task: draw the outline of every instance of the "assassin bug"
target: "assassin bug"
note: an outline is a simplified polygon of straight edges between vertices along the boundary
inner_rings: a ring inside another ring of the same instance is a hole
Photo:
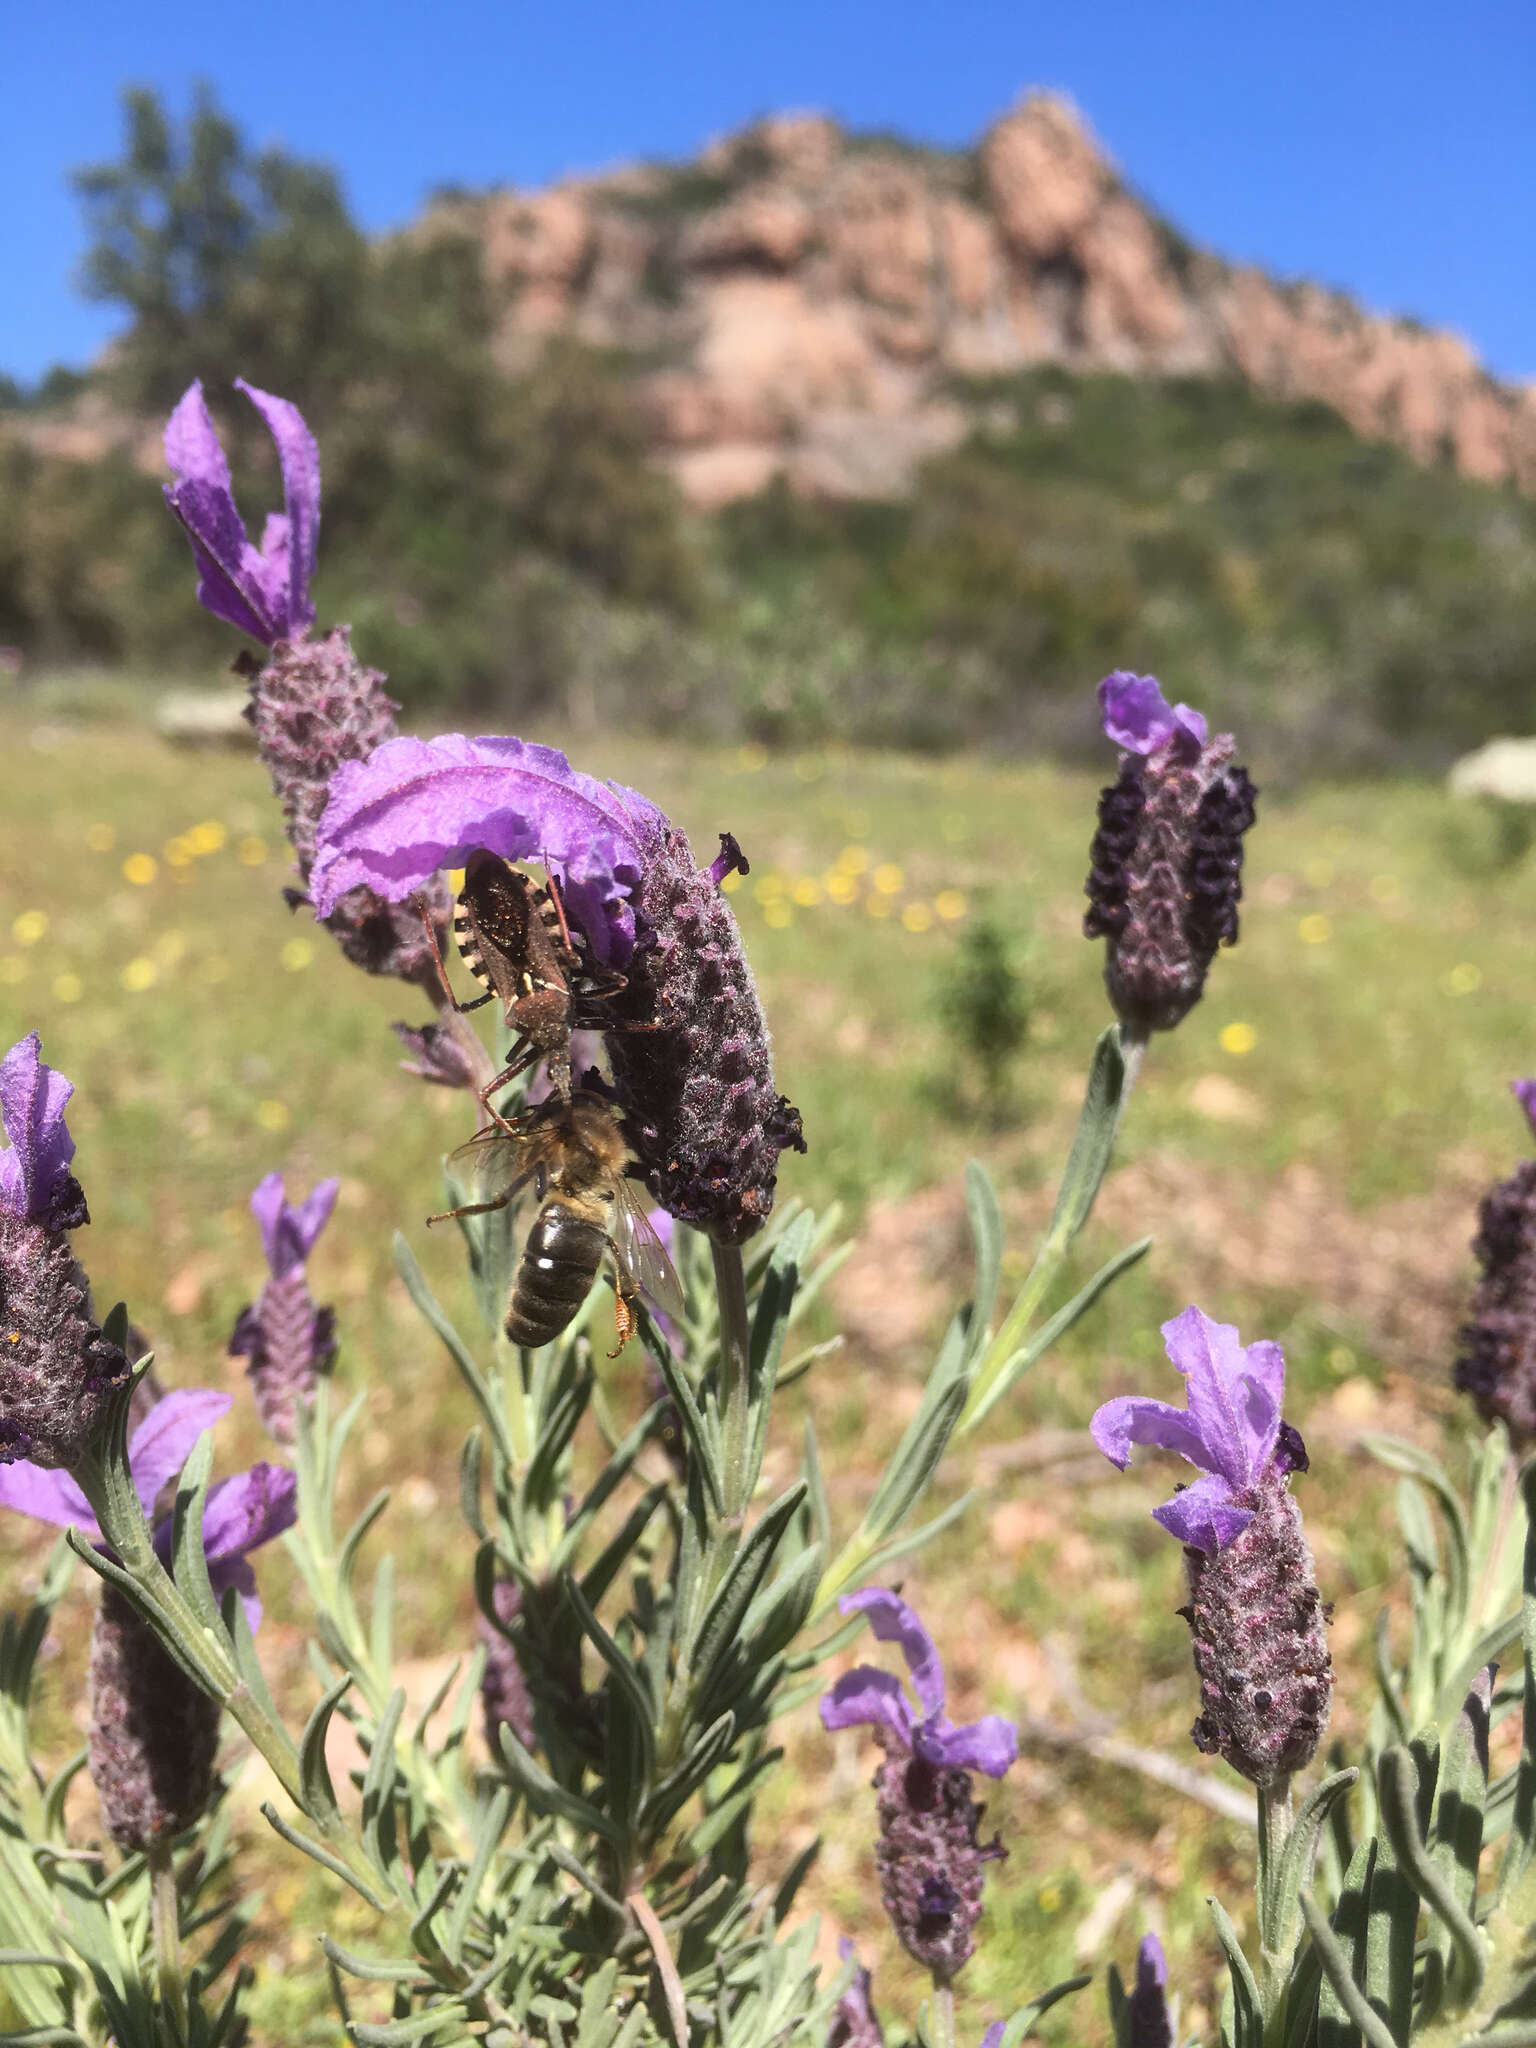
[[[512,1127],[491,1106],[490,1097],[540,1059],[545,1061],[553,1095],[569,1103],[573,1084],[569,1043],[574,1029],[655,1028],[619,1024],[591,1008],[620,993],[627,984],[625,975],[593,966],[570,928],[554,876],[541,885],[496,854],[478,849],[469,855],[453,919],[455,938],[464,961],[486,992],[463,1004],[454,998],[430,922],[428,928],[443,986],[454,1009],[463,1013],[498,999],[514,1040],[508,1065],[477,1093],[487,1115],[509,1132]]]

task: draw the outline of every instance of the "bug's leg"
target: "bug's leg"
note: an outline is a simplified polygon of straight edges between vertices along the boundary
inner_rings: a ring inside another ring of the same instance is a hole
[[[456,1013],[464,1014],[477,1009],[492,999],[492,991],[481,995],[466,1003],[459,1001],[453,991],[441,954],[435,928],[424,907],[420,912],[432,952],[438,976],[448,1004]]]
[[[494,1211],[505,1207],[510,1200],[517,1184],[496,1198],[488,1201],[459,1206],[446,1212],[438,1212],[428,1216],[426,1222],[428,1226],[438,1221]]]
[[[477,1092],[477,1098],[486,1116],[494,1123],[510,1134],[516,1135],[516,1126],[491,1105],[489,1098],[533,1064],[539,1056],[537,1049],[523,1040],[513,1047],[514,1056],[506,1067]]]
[[[546,887],[558,920],[562,945],[568,958],[574,960],[578,957],[563,907],[563,900],[557,879],[550,868],[546,854],[544,863],[546,868]]]

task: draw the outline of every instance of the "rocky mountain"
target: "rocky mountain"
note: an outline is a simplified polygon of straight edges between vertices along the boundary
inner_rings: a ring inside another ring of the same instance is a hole
[[[1448,461],[1467,476],[1536,490],[1536,386],[1501,386],[1458,337],[1364,312],[1345,296],[1308,284],[1286,284],[1193,247],[1128,189],[1070,104],[1034,93],[996,123],[972,152],[944,153],[847,133],[821,115],[776,116],[712,145],[690,166],[637,166],[544,189],[438,201],[423,227],[468,228],[483,238],[487,271],[503,301],[498,349],[510,369],[558,332],[630,352],[659,449],[690,499],[708,507],[754,493],[779,474],[800,491],[835,496],[899,495],[923,456],[956,444],[989,401],[985,382],[1040,362],[1141,376],[1236,376],[1266,395],[1323,400],[1363,436],[1394,441],[1425,463]]]

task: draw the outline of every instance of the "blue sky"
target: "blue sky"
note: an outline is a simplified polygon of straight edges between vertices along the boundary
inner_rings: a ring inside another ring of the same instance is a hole
[[[362,223],[377,230],[406,220],[432,184],[538,183],[635,156],[689,156],[710,136],[765,111],[806,106],[945,146],[972,141],[1025,85],[1048,84],[1072,95],[1128,179],[1194,239],[1230,256],[1347,288],[1372,310],[1403,312],[1465,334],[1499,375],[1536,377],[1536,7],[1528,0],[1449,0],[1243,6],[1106,0],[1079,9],[1011,0],[782,0],[773,8],[730,0],[560,0],[560,5],[462,0],[272,0],[240,10],[174,0],[79,0],[69,9],[0,0],[6,114],[0,125],[0,370],[31,380],[53,361],[84,362],[112,331],[112,315],[73,292],[82,239],[68,169],[118,152],[120,87],[149,83],[181,109],[192,77],[206,77],[250,137],[333,162]]]

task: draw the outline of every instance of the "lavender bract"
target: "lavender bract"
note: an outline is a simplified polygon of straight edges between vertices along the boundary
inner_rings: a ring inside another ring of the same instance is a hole
[[[1119,779],[1101,793],[1098,829],[1091,848],[1084,933],[1107,938],[1105,977],[1112,1004],[1125,1026],[1139,1035],[1175,1026],[1198,1000],[1217,948],[1237,941],[1243,834],[1254,821],[1254,788],[1245,770],[1230,764],[1235,742],[1230,734],[1208,739],[1205,718],[1185,705],[1169,707],[1155,678],[1117,670],[1098,686],[1105,733],[1123,749]]]
[[[63,1116],[73,1085],[41,1060],[39,1035],[33,1031],[0,1059],[0,1118],[12,1145],[0,1155],[0,1464],[26,1458],[48,1467],[69,1467],[86,1452],[101,1424],[109,1398],[128,1379],[129,1365],[121,1350],[104,1337],[92,1314],[88,1283],[65,1233],[89,1222],[84,1194],[70,1169],[75,1149]]]
[[[1487,1193],[1478,1207],[1478,1229],[1471,1247],[1481,1270],[1467,1321],[1461,1329],[1453,1384],[1468,1395],[1485,1423],[1503,1422],[1515,1451],[1522,1452],[1536,1439],[1536,1160],[1526,1160]],[[1536,1080],[1516,1080],[1510,1087],[1536,1129]]]
[[[1173,1450],[1199,1469],[1203,1476],[1152,1513],[1184,1546],[1191,1601],[1182,1611],[1190,1625],[1203,1709],[1191,1733],[1198,1749],[1219,1754],[1253,1782],[1265,1785],[1302,1767],[1314,1755],[1327,1721],[1334,1681],[1313,1565],[1289,1482],[1291,1473],[1308,1469],[1300,1435],[1281,1418],[1285,1365],[1279,1346],[1265,1340],[1244,1348],[1234,1326],[1217,1324],[1192,1307],[1162,1326],[1168,1356],[1187,1380],[1187,1409],[1135,1395],[1112,1400],[1096,1411],[1089,1428],[1101,1452],[1123,1470],[1136,1443]]]
[[[1134,1986],[1129,1997],[1128,2048],[1173,2048],[1173,2029],[1166,1996],[1167,1964],[1161,1945],[1154,1935],[1147,1934],[1139,1946]]]
[[[117,1589],[106,1586],[91,1636],[88,1765],[110,1834],[124,1852],[143,1850],[191,1825],[205,1809],[212,1789],[220,1709],[193,1683]],[[217,1597],[232,1588],[240,1595],[252,1631],[260,1624],[260,1607],[248,1553],[292,1525],[297,1510],[294,1475],[261,1463],[208,1489],[202,1534],[209,1578]],[[172,1527],[171,1513],[157,1513],[159,1497],[180,1470],[198,1437],[230,1408],[230,1397],[207,1389],[168,1393],[132,1433],[128,1448],[130,1473],[163,1562],[170,1563]],[[56,1526],[72,1526],[99,1542],[101,1532],[83,1495],[68,1474],[20,1461],[0,1470],[0,1505]]]
[[[797,1111],[774,1088],[768,1032],[734,919],[718,885],[742,856],[726,834],[716,863],[697,869],[685,838],[643,795],[584,775],[558,751],[511,738],[444,736],[431,741],[397,740],[337,774],[320,831],[312,881],[320,915],[345,891],[362,886],[398,903],[438,870],[480,847],[510,860],[542,860],[560,877],[566,910],[600,961],[623,968],[627,982],[613,1002],[609,1052],[627,1135],[652,1196],[670,1213],[727,1242],[740,1242],[760,1227],[771,1211],[779,1152],[804,1148]]]
[[[164,433],[165,460],[178,481],[162,488],[166,503],[187,534],[199,574],[197,600],[208,611],[268,646],[300,636],[316,616],[307,589],[315,564],[320,512],[319,449],[295,406],[236,379],[236,385],[259,410],[276,443],[284,491],[285,512],[268,515],[259,551],[249,540],[233,498],[229,468],[206,405],[200,380],[193,383],[173,411]]]
[[[334,1311],[329,1307],[316,1307],[308,1288],[305,1263],[334,1206],[340,1183],[334,1178],[321,1182],[297,1209],[286,1202],[281,1174],[267,1175],[251,1196],[250,1207],[260,1226],[270,1274],[255,1304],[242,1308],[229,1344],[230,1355],[245,1356],[258,1412],[271,1435],[286,1447],[295,1441],[298,1406],[312,1399],[317,1379],[329,1370],[336,1353]]]
[[[977,1838],[983,1810],[972,1797],[971,1771],[1001,1778],[1017,1757],[1017,1729],[1000,1716],[990,1715],[971,1725],[955,1726],[945,1714],[946,1686],[936,1646],[912,1608],[897,1595],[881,1589],[868,1589],[840,1600],[841,1612],[865,1612],[876,1637],[900,1645],[922,1713],[915,1712],[899,1680],[876,1667],[859,1666],[839,1679],[821,1701],[821,1719],[828,1730],[870,1724],[888,1755],[875,1775],[880,1833],[876,1853],[885,1908],[904,1948],[946,1986],[974,1952],[974,1931],[980,1912],[985,1864],[1005,1854],[998,1842],[983,1846]]]
[[[827,2035],[826,2048],[884,2048],[883,2029],[873,2006],[871,1972],[862,1966],[857,1966],[847,1990],[840,1997]],[[845,1963],[855,1955],[854,1944],[846,1938],[839,1938],[839,1957]]]

